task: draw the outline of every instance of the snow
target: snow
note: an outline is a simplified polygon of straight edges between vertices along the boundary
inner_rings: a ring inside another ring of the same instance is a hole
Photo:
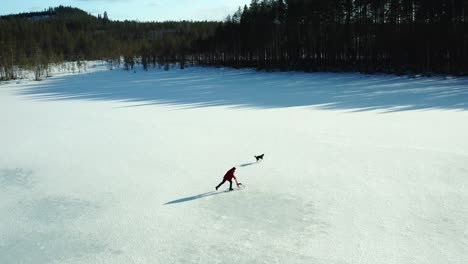
[[[450,77],[410,78],[402,76],[326,73],[258,72],[251,70],[194,67],[183,70],[107,71],[97,67],[76,75],[58,75],[40,82],[24,80],[0,84],[0,264],[34,263],[304,263],[342,264],[367,263],[399,264],[404,263],[468,263],[468,79]],[[226,171],[235,165],[237,178],[248,187],[243,191],[225,192],[228,182],[216,193],[214,189]],[[257,164],[253,155],[263,154],[265,159]]]

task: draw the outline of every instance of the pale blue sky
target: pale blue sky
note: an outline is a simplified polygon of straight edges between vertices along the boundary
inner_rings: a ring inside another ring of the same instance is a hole
[[[34,11],[41,11],[49,7],[55,7],[60,5],[77,7],[86,11],[94,15],[101,14],[106,10],[111,20],[124,20],[155,21],[178,20],[223,20],[226,16],[235,12],[239,6],[249,5],[252,0],[0,0],[0,15],[13,14]]]

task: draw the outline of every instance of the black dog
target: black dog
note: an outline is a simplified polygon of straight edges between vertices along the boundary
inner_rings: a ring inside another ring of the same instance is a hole
[[[257,162],[260,160],[263,160],[264,154],[262,154],[258,156],[253,156],[255,157]]]

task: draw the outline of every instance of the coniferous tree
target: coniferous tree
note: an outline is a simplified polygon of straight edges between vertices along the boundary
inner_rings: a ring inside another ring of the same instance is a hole
[[[261,69],[291,69],[311,71],[354,71],[399,73],[434,73],[468,74],[468,0],[258,0],[252,0],[250,4],[239,8],[223,22],[174,22],[170,21],[157,23],[129,21],[111,21],[106,12],[96,18],[79,9],[61,6],[42,11],[0,17],[0,80],[15,78],[20,68],[37,69],[48,63],[102,59],[110,62],[110,69],[118,68],[123,57],[124,67],[130,69],[140,62],[145,70],[149,70],[149,65],[158,66],[177,63],[183,69],[187,64],[224,65],[236,67],[253,67]],[[39,79],[45,75],[38,71]]]

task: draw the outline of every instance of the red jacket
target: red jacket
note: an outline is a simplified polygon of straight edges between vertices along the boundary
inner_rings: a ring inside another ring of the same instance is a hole
[[[237,178],[234,176],[235,168],[233,168],[229,170],[224,176],[224,180],[230,181],[231,182],[233,177],[235,179]]]

